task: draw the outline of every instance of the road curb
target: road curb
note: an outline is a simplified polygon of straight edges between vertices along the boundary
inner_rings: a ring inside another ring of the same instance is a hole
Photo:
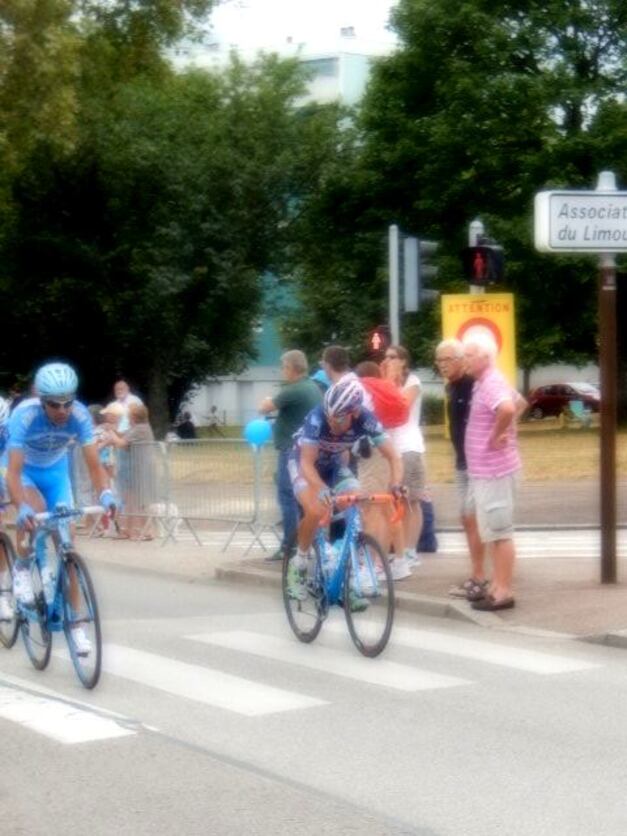
[[[499,617],[491,613],[481,613],[472,610],[469,605],[442,597],[422,595],[406,592],[395,587],[395,598],[398,609],[408,612],[434,617],[446,618],[473,623],[486,628],[502,628],[505,624]],[[281,575],[274,571],[269,571],[252,567],[244,567],[227,564],[218,566],[215,571],[215,578],[225,582],[245,584],[257,586],[271,587],[281,589]]]
[[[578,637],[579,640],[594,644],[598,644],[618,648],[627,649],[627,630],[611,632],[587,635]]]

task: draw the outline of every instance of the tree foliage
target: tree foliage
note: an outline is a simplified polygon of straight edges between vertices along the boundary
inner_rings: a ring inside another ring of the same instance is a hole
[[[125,373],[147,394],[155,422],[161,430],[188,388],[208,376],[242,368],[253,352],[252,322],[258,312],[261,273],[279,266],[295,199],[311,182],[311,170],[321,155],[313,146],[336,129],[332,113],[297,113],[294,102],[304,89],[297,63],[267,57],[248,67],[235,59],[223,74],[194,73],[174,74],[160,57],[159,49],[180,31],[183,11],[204,9],[205,2],[83,3],[77,20],[67,18],[68,4],[48,0],[64,13],[59,30],[75,44],[77,73],[69,74],[65,105],[49,99],[58,112],[58,133],[50,136],[25,113],[23,122],[30,138],[11,174],[0,252],[0,298],[11,315],[0,352],[3,368],[21,374],[48,356],[64,356],[81,368],[86,395],[103,397],[115,374]],[[5,75],[3,93],[8,96],[10,73],[19,78],[20,69],[12,64]],[[17,148],[7,117],[9,145]]]
[[[611,167],[627,183],[627,111],[623,99],[627,59],[627,6],[619,0],[524,2],[400,0],[391,19],[402,44],[397,51],[377,64],[357,124],[350,162],[332,166],[328,179],[308,210],[316,221],[324,213],[330,220],[319,235],[311,224],[307,252],[314,255],[325,239],[334,241],[328,253],[336,262],[325,266],[316,294],[309,294],[300,332],[323,332],[328,318],[328,295],[337,276],[349,261],[352,303],[367,315],[386,308],[385,257],[382,240],[389,223],[397,223],[407,232],[443,242],[439,284],[443,290],[465,291],[458,252],[466,243],[468,222],[479,215],[506,250],[507,287],[517,293],[519,361],[525,368],[556,361],[583,362],[596,354],[596,266],[592,260],[541,256],[534,252],[532,240],[533,193],[544,187],[594,188],[597,171]],[[420,361],[429,364],[439,325],[434,311],[405,318],[404,335]],[[363,338],[364,319],[357,318],[350,340],[359,345]],[[303,268],[313,286],[313,264],[304,259]]]

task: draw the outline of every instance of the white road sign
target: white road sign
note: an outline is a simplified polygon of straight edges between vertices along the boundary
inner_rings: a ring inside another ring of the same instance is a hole
[[[627,252],[627,192],[613,191],[546,191],[535,194],[534,244],[538,250],[545,252],[585,252],[604,253]]]

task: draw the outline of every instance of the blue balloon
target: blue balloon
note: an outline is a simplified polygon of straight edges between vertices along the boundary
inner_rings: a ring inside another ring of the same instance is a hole
[[[252,445],[260,446],[267,442],[271,437],[272,433],[270,425],[268,421],[263,419],[253,419],[245,426],[243,434],[246,441]]]

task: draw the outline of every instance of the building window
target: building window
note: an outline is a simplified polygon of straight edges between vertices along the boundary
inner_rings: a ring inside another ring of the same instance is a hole
[[[337,77],[339,70],[339,63],[337,57],[325,58],[308,60],[302,62],[304,67],[311,72],[314,77]]]

